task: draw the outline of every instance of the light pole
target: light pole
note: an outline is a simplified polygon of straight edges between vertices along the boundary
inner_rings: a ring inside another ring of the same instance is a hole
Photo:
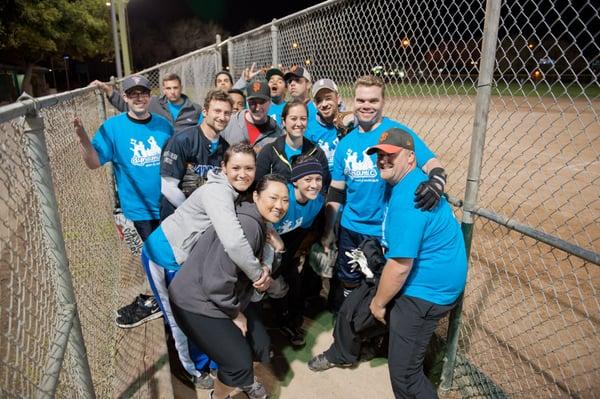
[[[70,84],[68,70],[68,64],[69,56],[68,54],[64,54],[63,57],[65,69],[65,73],[67,88],[67,90],[70,90]]]
[[[117,10],[119,18],[119,26],[123,56],[123,64],[125,76],[131,74],[131,69],[129,47],[127,29],[127,23],[125,9],[125,0],[112,0],[117,2]]]
[[[123,77],[122,65],[120,49],[116,13],[115,0],[105,3],[110,6],[113,41],[115,56],[115,60],[117,76],[119,78]]]

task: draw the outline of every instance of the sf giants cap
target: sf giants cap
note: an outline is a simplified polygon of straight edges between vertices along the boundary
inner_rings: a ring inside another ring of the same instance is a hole
[[[290,79],[294,78],[298,78],[302,77],[306,79],[310,82],[312,81],[309,72],[304,68],[300,66],[295,65],[291,67],[290,71],[284,75],[284,79],[287,83]]]
[[[321,79],[314,83],[312,87],[312,97],[315,98],[319,91],[323,89],[328,89],[336,93],[338,93],[338,88],[334,81],[330,79]]]
[[[256,99],[256,98],[261,99],[267,101],[271,100],[270,93],[270,89],[266,81],[262,80],[255,80],[248,85],[247,90],[247,100]]]
[[[379,144],[371,147],[366,152],[369,156],[379,150],[391,154],[399,152],[403,149],[407,149],[414,152],[414,141],[411,135],[407,132],[398,128],[391,128],[382,134],[379,140]]]
[[[146,77],[139,75],[134,75],[128,77],[123,81],[122,86],[123,91],[126,92],[135,87],[140,87],[148,90],[149,91],[151,90],[150,83]]]

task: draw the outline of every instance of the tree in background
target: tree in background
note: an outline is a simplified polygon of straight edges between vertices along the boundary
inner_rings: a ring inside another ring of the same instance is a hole
[[[81,59],[102,56],[108,56],[112,50],[110,23],[110,16],[104,1],[93,0],[9,0],[0,6],[0,48],[10,62],[25,66],[25,76],[23,82],[23,91],[32,93],[31,78],[34,65],[41,61],[66,54],[75,59]]]

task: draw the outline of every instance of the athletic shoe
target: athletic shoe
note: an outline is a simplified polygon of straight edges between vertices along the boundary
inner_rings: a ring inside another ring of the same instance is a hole
[[[259,382],[255,379],[253,384],[251,386],[243,388],[244,393],[251,399],[266,399],[268,396],[266,389],[263,384]]]
[[[288,325],[280,327],[280,331],[287,337],[292,345],[297,347],[304,346],[305,342],[304,331],[297,327]]]
[[[308,363],[308,366],[310,370],[315,372],[324,371],[334,367],[348,367],[353,365],[351,364],[338,364],[330,362],[326,357],[324,352],[312,358]]]
[[[152,298],[152,295],[139,294],[133,301],[133,302],[129,304],[122,307],[116,311],[116,317],[118,317],[122,315],[130,312],[135,308],[139,306],[143,306],[143,303],[149,299]]]
[[[163,314],[154,297],[151,297],[146,300],[138,304],[138,306],[129,308],[122,314],[116,318],[116,324],[121,328],[134,328],[146,322],[162,317]]]
[[[214,387],[214,381],[209,372],[202,372],[201,371],[200,376],[196,376],[192,377],[192,381],[197,389],[213,389]]]

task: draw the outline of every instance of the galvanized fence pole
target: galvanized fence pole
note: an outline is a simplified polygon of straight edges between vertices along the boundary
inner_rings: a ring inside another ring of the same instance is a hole
[[[28,113],[25,119],[25,134],[27,155],[31,165],[31,173],[35,194],[39,202],[41,223],[48,253],[51,263],[56,266],[55,279],[57,294],[57,300],[60,306],[61,322],[57,332],[40,386],[39,397],[54,397],[57,388],[61,366],[64,360],[65,348],[67,335],[74,360],[74,384],[80,388],[84,398],[95,398],[93,384],[81,327],[78,314],[73,284],[69,268],[56,199],[53,186],[50,164],[44,133],[44,123],[37,110]]]
[[[277,25],[275,25],[276,19],[273,19],[273,24],[271,27],[271,32],[272,54],[272,65],[273,67],[277,67],[279,63],[278,50],[278,43],[279,31]]]
[[[472,212],[476,207],[484,148],[494,70],[495,66],[495,57],[501,6],[501,0],[487,0],[483,36],[474,120],[469,162],[461,227],[463,232],[467,255],[469,259],[473,232],[474,216]],[[450,314],[447,341],[446,354],[441,379],[440,388],[442,392],[451,390],[458,346],[458,340],[463,300],[462,295],[458,304]]]
[[[222,70],[223,69],[222,64],[221,43],[221,36],[220,34],[216,34],[215,39],[215,69],[217,72]]]
[[[235,71],[234,58],[233,44],[230,38],[227,41],[227,49],[228,63],[229,71],[234,78],[235,80]]]

